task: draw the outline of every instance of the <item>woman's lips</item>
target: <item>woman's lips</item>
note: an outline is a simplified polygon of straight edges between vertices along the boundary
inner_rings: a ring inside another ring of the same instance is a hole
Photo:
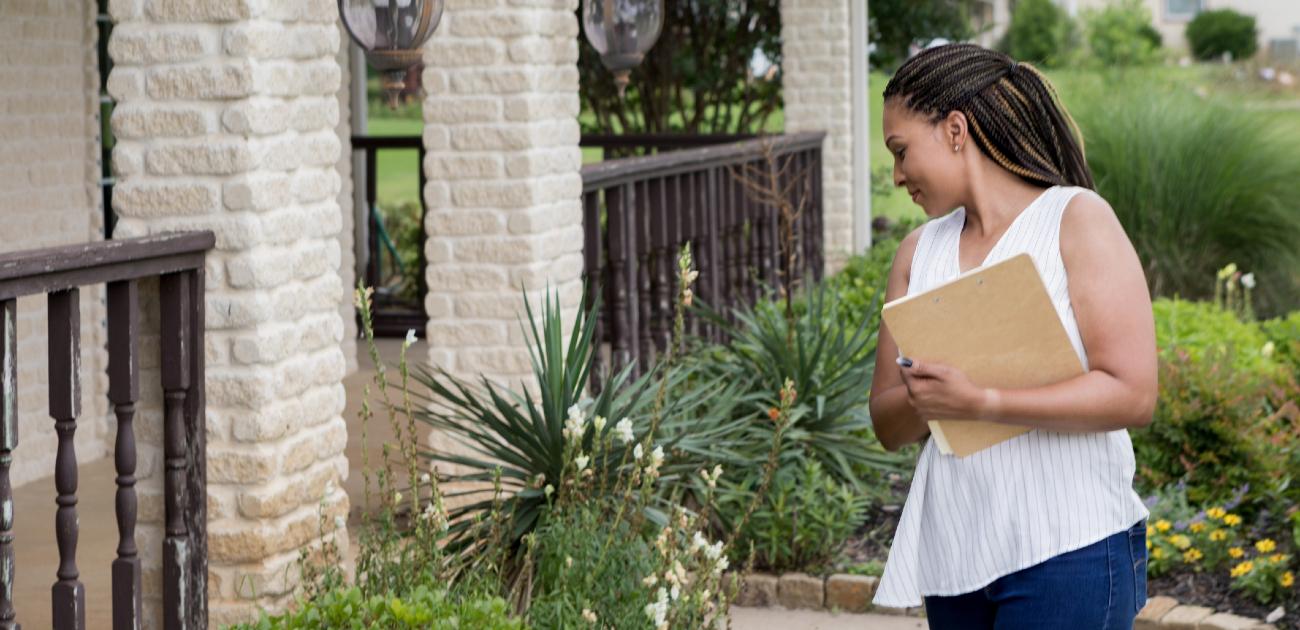
[[[921,194],[920,191],[916,191],[911,193],[911,198],[913,202],[919,204],[918,200]]]

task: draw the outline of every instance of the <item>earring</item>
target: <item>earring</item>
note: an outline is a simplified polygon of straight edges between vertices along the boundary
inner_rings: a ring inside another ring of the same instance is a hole
[[[954,152],[959,152],[960,147],[958,146],[960,145],[954,145],[953,148]]]

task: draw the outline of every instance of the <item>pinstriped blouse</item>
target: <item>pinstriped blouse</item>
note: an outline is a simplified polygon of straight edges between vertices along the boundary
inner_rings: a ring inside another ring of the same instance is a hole
[[[931,436],[922,449],[874,604],[893,607],[920,607],[924,596],[953,596],[981,589],[1002,576],[1036,565],[1054,556],[1095,543],[1144,519],[1150,514],[1131,485],[1136,465],[1127,429],[1083,434],[1036,429],[964,458],[942,454]],[[1028,252],[1042,276],[1052,302],[1086,371],[1088,362],[1069,298],[1068,279],[1059,248],[1060,221],[1069,199],[1087,189],[1060,186],[1047,189],[1017,216],[983,262],[982,266]],[[924,225],[912,261],[908,292],[910,296],[959,276],[958,245],[966,211],[962,208]]]

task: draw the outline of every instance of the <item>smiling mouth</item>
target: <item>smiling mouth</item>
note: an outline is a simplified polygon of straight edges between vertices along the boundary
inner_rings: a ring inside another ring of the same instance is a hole
[[[919,203],[918,199],[920,195],[920,191],[913,191],[915,192],[911,192],[911,198],[914,203]]]

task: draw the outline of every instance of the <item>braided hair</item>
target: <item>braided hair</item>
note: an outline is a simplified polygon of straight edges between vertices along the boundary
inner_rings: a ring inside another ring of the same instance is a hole
[[[1026,63],[1019,63],[1008,55],[972,44],[948,44],[925,50],[906,62],[888,83],[884,92],[884,100],[897,99],[908,109],[928,117],[935,124],[955,110],[965,114],[974,141],[983,153],[1007,170],[1036,185],[1070,185],[1095,189],[1094,181],[1084,157],[1082,135],[1049,81],[1039,70]]]

